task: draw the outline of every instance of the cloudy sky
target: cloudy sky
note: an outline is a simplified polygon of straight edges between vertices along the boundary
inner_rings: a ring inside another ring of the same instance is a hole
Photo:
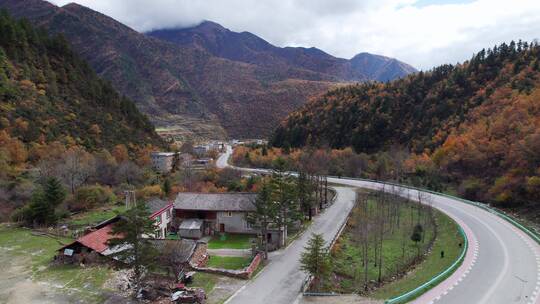
[[[460,62],[469,58],[474,52],[501,42],[521,39],[529,41],[540,37],[540,0],[303,0],[49,0],[54,4],[63,5],[69,2],[76,2],[110,16],[139,31],[145,31],[162,28],[194,26],[204,20],[215,21],[234,31],[249,31],[278,46],[292,46],[317,47],[335,56],[349,58],[360,52],[367,52],[395,57],[420,69],[428,69],[439,64]]]

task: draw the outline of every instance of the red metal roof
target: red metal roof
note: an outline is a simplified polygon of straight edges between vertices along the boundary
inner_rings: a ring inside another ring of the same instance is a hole
[[[109,224],[99,229],[89,233],[76,240],[85,246],[94,250],[99,253],[100,253],[108,249],[107,241],[115,236],[111,233],[113,224]]]

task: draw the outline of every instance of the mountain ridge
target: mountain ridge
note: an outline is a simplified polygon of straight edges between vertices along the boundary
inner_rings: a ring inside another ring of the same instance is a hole
[[[206,50],[216,56],[233,60],[256,64],[264,66],[288,64],[287,65],[309,70],[326,75],[331,79],[342,81],[364,81],[369,80],[386,81],[401,77],[418,71],[414,68],[396,59],[364,52],[358,54],[349,60],[342,58],[335,57],[315,47],[278,47],[247,31],[239,32],[234,32],[215,22],[206,20],[195,26],[186,28],[174,28],[154,30],[145,34],[183,46],[192,45]],[[394,62],[393,66],[383,66],[382,61]],[[372,65],[366,69],[365,65]]]
[[[191,137],[218,138],[233,137],[248,138],[267,136],[288,113],[331,88],[342,84],[335,76],[297,66],[290,66],[284,61],[279,65],[264,65],[235,61],[214,55],[206,49],[195,45],[181,46],[140,33],[105,15],[78,4],[68,4],[60,8],[42,0],[0,0],[0,8],[4,8],[17,17],[26,17],[33,23],[55,33],[62,33],[76,50],[100,76],[110,81],[117,90],[136,102],[138,109],[147,114],[156,127],[174,129],[182,138]],[[313,58],[300,54],[300,58]],[[259,39],[253,38],[259,44]]]
[[[339,148],[352,147],[359,153],[368,153],[375,156],[386,151],[396,151],[402,148],[414,155],[407,164],[415,174],[425,177],[434,169],[440,179],[454,185],[460,194],[468,199],[488,202],[504,207],[528,206],[535,210],[540,192],[540,159],[537,152],[540,148],[540,49],[539,43],[513,42],[478,51],[470,60],[458,65],[443,65],[426,72],[420,72],[390,83],[367,83],[344,87],[330,91],[322,97],[311,102],[289,115],[273,133],[271,144],[282,147],[296,147],[313,146]]]

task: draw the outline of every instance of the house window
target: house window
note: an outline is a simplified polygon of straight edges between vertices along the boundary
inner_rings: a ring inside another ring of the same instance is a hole
[[[166,212],[166,218],[169,219],[171,218],[171,209],[168,209]]]
[[[232,217],[232,212],[230,211],[226,212],[225,211],[225,216],[228,217]]]
[[[252,229],[253,228],[251,224],[252,223],[250,223],[246,221],[245,220],[245,225],[244,225],[246,229]]]

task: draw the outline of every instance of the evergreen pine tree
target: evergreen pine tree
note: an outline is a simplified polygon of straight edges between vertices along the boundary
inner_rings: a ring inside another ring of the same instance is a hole
[[[318,288],[330,270],[330,262],[328,253],[325,247],[325,242],[323,238],[322,234],[312,234],[312,235],[304,251],[301,255],[301,270],[308,272],[312,276],[313,276],[315,287]]]
[[[156,249],[152,245],[146,236],[153,236],[155,233],[155,222],[149,218],[150,214],[145,204],[137,204],[136,206],[126,211],[122,216],[121,220],[114,224],[111,234],[116,236],[108,241],[108,245],[113,248],[124,248],[113,255],[121,261],[125,261],[133,267],[136,280],[136,290],[139,290],[142,276],[143,276],[145,269],[152,269],[155,265],[155,261],[158,254]]]

